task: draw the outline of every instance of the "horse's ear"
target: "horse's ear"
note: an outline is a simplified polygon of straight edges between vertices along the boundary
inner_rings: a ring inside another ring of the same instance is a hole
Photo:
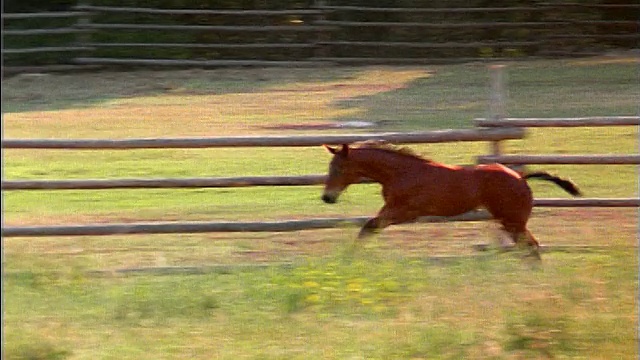
[[[334,155],[338,153],[339,151],[337,148],[333,148],[326,144],[323,144],[323,147],[329,152]]]
[[[342,144],[342,147],[340,151],[340,154],[344,156],[347,156],[349,152],[349,145],[347,144]]]
[[[347,155],[349,151],[349,145],[347,144],[342,144],[340,148],[334,148],[328,145],[324,144],[323,143],[323,147],[332,154],[336,155],[339,154],[343,156]]]

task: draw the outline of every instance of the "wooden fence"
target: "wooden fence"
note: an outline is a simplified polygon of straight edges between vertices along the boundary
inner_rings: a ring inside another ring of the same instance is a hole
[[[269,147],[278,146],[318,146],[322,144],[338,144],[371,139],[384,140],[396,143],[436,143],[458,141],[483,141],[492,142],[524,138],[524,127],[563,126],[640,126],[640,117],[624,117],[605,117],[546,119],[504,119],[499,122],[491,119],[476,119],[476,125],[486,128],[406,133],[306,136],[242,137],[182,139],[77,140],[30,140],[8,139],[3,141],[2,147],[6,149],[91,149],[184,148],[255,146]],[[2,227],[2,235],[7,237],[42,236],[80,236],[99,235],[222,232],[277,232],[332,228],[345,226],[362,225],[367,218],[356,217],[265,222],[164,222],[50,226]],[[309,176],[163,179],[62,180],[19,180],[1,182],[3,190],[33,190],[151,188],[234,187],[257,186],[302,186],[323,184],[325,175],[310,175]],[[576,158],[569,158],[565,155],[523,155],[518,158],[508,155],[495,155],[479,156],[479,162],[498,160],[509,163],[525,164],[530,163],[578,164],[640,164],[640,155],[621,155],[613,158],[609,155],[572,155]],[[640,207],[640,198],[609,199],[603,198],[583,198],[579,199],[535,199],[534,205],[540,207]],[[490,218],[485,211],[476,211],[455,217],[421,217],[418,222],[468,221],[486,220]]]
[[[540,164],[561,164],[602,165],[627,165],[640,164],[640,154],[624,155],[599,154],[599,155],[586,154],[574,155],[506,155],[496,154],[494,155],[486,155],[478,157],[478,162],[483,163],[501,163],[507,165]],[[474,120],[476,126],[495,128],[515,128],[538,127],[575,127],[618,126],[640,125],[638,117],[632,116],[624,116],[620,117],[598,117],[576,118],[511,118],[489,119],[480,118]]]
[[[381,140],[396,143],[408,144],[415,143],[435,143],[465,141],[497,141],[524,138],[524,129],[475,129],[441,130],[423,132],[364,134],[327,135],[321,136],[278,136],[262,137],[250,136],[195,138],[124,139],[120,140],[53,140],[49,139],[31,140],[5,139],[2,144],[2,148],[41,149],[140,149],[163,148],[205,148],[228,147],[297,147],[320,146],[324,144],[335,145],[370,140]]]
[[[222,9],[168,9],[80,5],[72,11],[49,13],[3,14],[5,38],[13,45],[24,43],[15,39],[42,37],[42,44],[35,46],[10,46],[3,51],[12,67],[11,56],[22,56],[22,61],[26,62],[44,53],[69,53],[73,55],[58,59],[64,62],[49,66],[61,68],[73,65],[179,66],[196,67],[245,66],[314,66],[330,64],[361,64],[384,63],[408,64],[481,60],[506,60],[523,57],[558,55],[595,55],[612,47],[635,48],[640,40],[638,16],[605,19],[597,12],[605,10],[625,10],[632,14],[640,11],[640,4],[535,3],[530,6],[425,8],[358,6],[350,6],[346,1],[337,5],[325,0],[316,0],[312,8],[302,9],[254,10]],[[25,28],[12,26],[15,22],[41,18],[75,18],[75,23],[53,28]],[[67,43],[49,46],[50,38],[73,35]],[[175,33],[187,34],[181,41],[175,39]],[[504,19],[505,14],[518,15]],[[131,35],[132,31],[145,36]]]
[[[58,12],[24,13],[2,13],[4,42],[3,55],[5,65],[2,71],[6,74],[40,71],[69,71],[83,68],[95,70],[96,66],[76,64],[73,59],[96,50],[87,44],[87,39],[92,30],[79,28],[77,25],[82,23],[91,13],[79,11],[60,11]],[[39,23],[38,28],[26,28],[22,27],[12,28],[11,23],[23,21],[44,20],[66,20],[64,24],[58,24],[45,27]],[[26,59],[18,63],[10,63],[13,57]],[[31,61],[36,57],[40,61]],[[30,40],[37,37],[38,41]]]

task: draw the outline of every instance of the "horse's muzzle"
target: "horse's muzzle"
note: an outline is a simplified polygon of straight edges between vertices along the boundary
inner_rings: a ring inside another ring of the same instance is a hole
[[[329,194],[324,194],[323,196],[322,194],[322,199],[325,203],[332,204],[336,203],[336,197],[328,195]]]

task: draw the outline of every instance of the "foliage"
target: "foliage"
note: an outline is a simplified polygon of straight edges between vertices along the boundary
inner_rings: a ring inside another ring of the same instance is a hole
[[[10,13],[36,12],[53,11],[67,11],[77,4],[77,0],[5,0],[3,3],[3,12]]]
[[[483,26],[467,27],[377,26],[361,28],[347,26],[332,32],[249,32],[235,31],[115,30],[95,31],[90,36],[90,43],[160,43],[201,44],[292,43],[315,44],[320,39],[338,41],[411,42],[447,44],[456,43],[484,43],[485,45],[458,47],[441,46],[435,47],[392,48],[337,44],[323,47],[331,57],[417,58],[436,59],[477,58],[516,58],[535,55],[600,52],[616,49],[628,49],[636,46],[634,21],[638,18],[636,9],[597,7],[566,6],[559,8],[541,8],[533,11],[419,12],[377,12],[339,11],[327,13],[325,19],[352,22],[427,23],[525,23],[548,22],[553,24],[545,27],[522,25],[493,27]],[[135,47],[125,46],[98,48],[90,52],[93,57],[161,59],[211,59],[304,60],[318,56],[320,50],[311,48],[235,48]],[[91,22],[120,24],[191,25],[250,25],[254,26],[312,24],[319,18],[315,15],[244,16],[230,15],[181,15],[126,13],[98,13],[91,16]],[[94,0],[91,5],[172,9],[259,9],[266,10],[311,8],[315,3],[311,1],[295,0],[263,1],[250,0],[186,1],[177,0],[135,1]],[[55,46],[87,41],[70,36],[37,35],[33,36],[7,36],[7,47],[12,48]],[[70,62],[74,54],[39,53],[35,54],[6,54],[5,63],[9,65]],[[67,10],[74,4],[61,0],[50,2],[34,0],[24,2],[10,1],[4,10],[9,12]],[[429,3],[429,8],[486,7],[532,7],[531,2],[518,0],[503,1],[498,5],[485,1],[435,1]],[[9,20],[4,27],[9,29],[57,27],[51,19]],[[425,8],[423,1],[389,1],[375,3],[380,7]],[[371,6],[369,1],[341,1],[338,5]],[[597,38],[609,34],[628,34],[631,38],[619,37],[615,39]],[[505,45],[491,45],[499,41],[512,43]],[[609,25],[598,25],[604,21],[610,21]],[[589,33],[595,38],[582,38]],[[623,19],[630,23],[614,23]],[[598,0],[585,2],[599,4]],[[560,34],[568,38],[556,38]],[[564,23],[561,27],[553,22]],[[549,1],[545,6],[555,4]]]

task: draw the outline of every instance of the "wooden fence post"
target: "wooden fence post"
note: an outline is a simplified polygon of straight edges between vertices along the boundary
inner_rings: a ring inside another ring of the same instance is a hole
[[[490,98],[487,118],[497,121],[500,121],[506,118],[504,87],[504,71],[505,65],[499,64],[489,65],[490,81]],[[502,155],[501,141],[491,141],[491,155],[498,156]],[[494,234],[495,240],[502,248],[507,248],[509,243],[503,234],[499,231]],[[480,246],[489,246],[485,244]]]
[[[501,120],[506,118],[504,84],[504,71],[505,65],[497,64],[489,66],[491,88],[488,118],[495,120]],[[502,154],[500,141],[492,141],[492,155],[500,155]]]
[[[324,29],[316,30],[315,42],[314,58],[324,58],[328,56],[326,46],[324,43],[328,41],[329,39]],[[327,4],[327,0],[313,0],[314,8],[322,10],[322,13],[314,17],[314,20],[320,22],[326,20],[325,10],[324,8]]]
[[[78,32],[76,38],[77,46],[82,47],[86,46],[91,43],[91,33],[87,31],[87,32],[84,31]],[[87,27],[91,22],[91,18],[92,14],[88,13],[78,16],[76,23],[76,27],[80,29],[88,29]],[[86,0],[79,0],[77,4],[79,9],[84,6],[89,5]],[[80,57],[86,57],[86,55],[83,51],[80,55]]]

